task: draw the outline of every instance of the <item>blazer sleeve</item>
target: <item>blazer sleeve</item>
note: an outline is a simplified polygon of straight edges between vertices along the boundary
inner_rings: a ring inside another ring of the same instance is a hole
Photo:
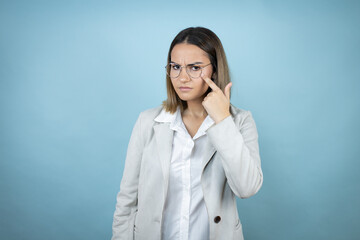
[[[133,239],[133,231],[135,216],[137,209],[138,185],[140,168],[143,148],[143,141],[141,131],[141,112],[133,128],[128,146],[127,151],[124,170],[122,179],[120,185],[120,190],[117,195],[116,204],[116,208],[113,216],[112,233],[112,240],[116,240]]]
[[[208,129],[207,133],[210,141],[221,156],[223,168],[229,185],[235,195],[241,198],[247,198],[257,193],[261,187],[263,182],[263,174],[261,168],[261,164],[259,152],[258,135],[254,120],[250,111],[246,111],[243,122],[241,120],[238,127],[231,116],[229,116],[217,124],[214,125]]]

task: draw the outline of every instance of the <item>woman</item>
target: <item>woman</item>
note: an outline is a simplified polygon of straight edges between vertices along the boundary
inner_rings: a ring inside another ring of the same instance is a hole
[[[141,112],[134,126],[128,147],[124,171],[117,200],[113,223],[113,239],[142,239],[146,240],[167,239],[216,240],[243,239],[242,226],[238,216],[235,196],[247,198],[255,194],[261,187],[263,180],[258,145],[258,136],[255,123],[250,112],[237,108],[230,103],[230,90],[231,86],[226,56],[219,38],[209,29],[198,27],[184,29],[174,38],[169,50],[166,69],[167,100],[160,106]]]

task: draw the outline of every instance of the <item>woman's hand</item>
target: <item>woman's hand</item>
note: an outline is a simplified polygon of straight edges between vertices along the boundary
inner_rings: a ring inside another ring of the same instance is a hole
[[[207,77],[202,74],[201,76],[203,80],[207,83],[212,90],[203,100],[202,104],[207,112],[210,116],[215,122],[217,124],[230,115],[229,106],[230,108],[230,89],[232,85],[231,81],[226,87],[225,86],[224,93],[222,91],[211,79]]]

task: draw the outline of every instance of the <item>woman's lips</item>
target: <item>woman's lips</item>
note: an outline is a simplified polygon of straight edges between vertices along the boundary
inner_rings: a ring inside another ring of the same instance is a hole
[[[180,90],[186,92],[191,90],[193,88],[185,87],[180,87]]]

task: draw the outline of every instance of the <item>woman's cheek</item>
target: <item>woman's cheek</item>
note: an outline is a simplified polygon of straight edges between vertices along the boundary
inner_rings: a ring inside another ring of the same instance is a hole
[[[202,89],[202,93],[205,93],[208,89],[209,87],[204,81],[201,88]]]

